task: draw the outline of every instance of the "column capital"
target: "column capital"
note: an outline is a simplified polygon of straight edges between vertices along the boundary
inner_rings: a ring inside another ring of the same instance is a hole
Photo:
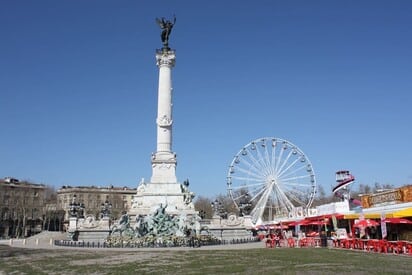
[[[164,66],[173,67],[175,64],[175,52],[174,50],[162,48],[162,49],[156,51],[156,65],[159,67]]]

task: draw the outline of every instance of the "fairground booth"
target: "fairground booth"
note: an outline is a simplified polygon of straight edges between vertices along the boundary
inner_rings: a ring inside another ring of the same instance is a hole
[[[304,217],[294,220],[282,221],[282,226],[289,228],[284,232],[286,245],[291,246],[333,246],[337,248],[346,248],[387,253],[399,253],[412,255],[412,185],[408,185],[397,189],[386,190],[381,192],[361,196],[360,206],[351,204],[349,200],[318,206]]]

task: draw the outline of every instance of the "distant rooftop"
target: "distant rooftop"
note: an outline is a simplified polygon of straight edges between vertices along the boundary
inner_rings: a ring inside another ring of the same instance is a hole
[[[104,187],[91,185],[92,186],[77,186],[63,185],[57,192],[70,191],[70,189],[92,190],[100,190],[102,191],[111,190],[119,191],[124,190],[131,191],[135,191],[138,189],[136,188],[130,188],[126,186],[122,187],[114,187],[113,185],[107,186]]]
[[[21,187],[40,188],[45,188],[45,186],[46,185],[42,184],[31,183],[27,181],[21,181],[15,178],[11,177],[5,177],[4,179],[0,179],[0,184],[7,186],[14,187]]]

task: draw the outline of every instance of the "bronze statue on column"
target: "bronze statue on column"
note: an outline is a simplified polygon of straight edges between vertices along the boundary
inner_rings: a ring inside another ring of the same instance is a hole
[[[167,21],[164,17],[160,18],[162,19],[156,18],[156,21],[160,27],[162,31],[161,34],[161,38],[163,45],[163,49],[169,49],[168,43],[170,34],[173,27],[176,22],[176,17],[174,16],[173,22],[168,20]]]

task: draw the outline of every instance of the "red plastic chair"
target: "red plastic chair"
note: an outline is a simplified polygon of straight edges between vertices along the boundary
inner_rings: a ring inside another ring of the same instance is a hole
[[[404,247],[405,243],[401,241],[399,241],[397,242],[397,246],[396,251],[397,249],[397,254],[401,254],[404,253]]]
[[[349,243],[350,241],[350,249],[356,249],[357,248],[357,244],[356,239],[350,239]]]
[[[315,242],[313,237],[310,237],[306,238],[306,243],[308,247],[313,247],[315,246]]]
[[[307,239],[305,238],[301,239],[300,239],[298,243],[299,245],[299,247],[303,247],[307,246]]]
[[[411,255],[412,257],[412,243],[408,243],[406,246],[406,254]]]
[[[396,253],[397,249],[397,244],[392,242],[388,242],[388,248],[390,252],[395,253]]]
[[[367,249],[365,247],[365,242],[363,240],[359,239],[357,239],[359,249],[363,250]]]
[[[288,247],[293,248],[295,246],[295,242],[294,238],[288,238],[287,241]]]
[[[374,244],[373,240],[368,240],[366,244],[366,250],[369,252],[374,251]]]
[[[274,248],[274,239],[272,239],[268,238],[266,241],[266,248]]]
[[[382,253],[388,253],[388,242],[385,240],[381,240],[379,241],[380,251]]]
[[[345,248],[348,249],[352,248],[351,247],[351,241],[350,240],[346,240],[345,244]]]

